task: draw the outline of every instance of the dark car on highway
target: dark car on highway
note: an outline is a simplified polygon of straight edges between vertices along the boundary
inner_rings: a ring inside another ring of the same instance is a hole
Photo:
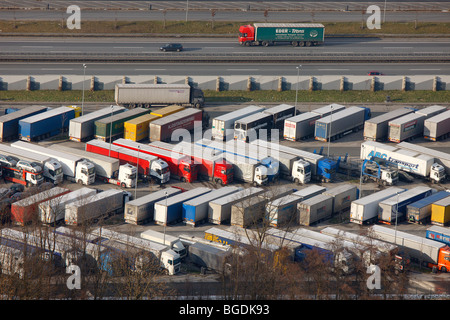
[[[368,74],[370,76],[382,75],[384,74],[378,71],[369,71]]]
[[[164,52],[169,51],[176,51],[178,52],[183,50],[183,46],[181,44],[177,43],[169,43],[160,47],[160,50]]]

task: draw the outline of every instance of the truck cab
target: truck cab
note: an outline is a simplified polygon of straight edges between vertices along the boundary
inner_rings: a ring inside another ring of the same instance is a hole
[[[55,185],[61,183],[63,180],[63,172],[61,163],[56,160],[52,159],[50,161],[46,161],[43,165],[43,176],[48,180],[54,183]]]
[[[323,159],[318,162],[317,169],[317,177],[321,177],[322,181],[329,182],[334,180],[335,179],[337,170],[339,166],[339,162],[329,159]]]
[[[131,165],[132,164],[124,164],[126,165],[122,165],[119,167],[118,180],[119,182],[122,187],[132,188],[136,186],[137,180],[137,171],[136,167]]]
[[[260,165],[255,168],[254,179],[253,184],[254,186],[258,186],[267,185],[269,180],[268,178],[267,171],[267,167],[263,166],[265,165]]]
[[[180,271],[181,264],[181,260],[180,255],[170,248],[169,250],[162,252],[160,259],[161,267],[165,269],[169,275],[173,275],[179,273]]]
[[[179,171],[180,171],[182,175],[180,178],[181,181],[190,183],[195,181],[197,180],[198,172],[198,165],[190,161],[183,160],[179,165]]]
[[[192,105],[196,108],[200,108],[203,107],[204,103],[205,103],[204,94],[202,90],[197,88],[192,88],[191,91],[191,101]]]
[[[438,258],[437,264],[428,263],[428,267],[432,268],[436,267],[435,268],[443,273],[450,272],[450,246],[445,246],[439,249]]]
[[[399,180],[398,171],[390,167],[384,166],[373,160],[364,160],[362,167],[362,174],[364,183],[367,179],[372,179],[384,185],[389,185],[391,186],[397,184],[398,180]]]
[[[292,168],[292,179],[295,183],[300,184],[305,184],[310,182],[311,180],[311,167],[310,163],[304,160],[300,159],[296,161],[295,161]]]
[[[250,46],[255,39],[255,29],[253,26],[249,25],[239,26],[239,44],[242,45]]]
[[[439,183],[443,182],[446,178],[446,173],[445,168],[441,165],[437,163],[435,163],[431,166],[430,171],[430,177],[429,175],[430,180],[434,183]]]
[[[76,170],[75,181],[79,184],[89,185],[94,183],[95,181],[95,168],[94,164],[84,159],[83,160],[77,163]]]
[[[170,170],[168,164],[164,161],[160,159],[151,162],[150,175],[155,178],[159,180],[161,185],[162,184],[168,182],[170,179]]]
[[[221,184],[222,185],[227,185],[233,182],[234,174],[233,165],[227,161],[228,160],[222,158],[221,160],[214,161],[214,166],[213,173],[214,181]]]

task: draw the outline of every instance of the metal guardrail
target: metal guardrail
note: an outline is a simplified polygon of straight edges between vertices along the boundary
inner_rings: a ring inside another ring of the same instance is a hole
[[[117,61],[130,62],[134,61],[163,62],[212,62],[216,61],[225,62],[244,62],[307,61],[337,62],[350,61],[371,61],[398,62],[402,61],[441,62],[450,62],[450,53],[349,53],[287,53],[281,54],[259,53],[244,53],[240,54],[232,53],[228,54],[220,53],[190,53],[186,52],[178,53],[153,53],[149,54],[135,53],[50,53],[17,52],[0,52],[0,61],[108,61]]]

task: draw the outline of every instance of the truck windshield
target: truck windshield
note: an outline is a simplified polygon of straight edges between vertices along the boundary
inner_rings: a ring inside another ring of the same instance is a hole
[[[165,174],[169,172],[169,167],[164,168],[162,170],[163,174]]]
[[[236,122],[235,125],[234,129],[235,128],[236,129],[240,129],[240,123]]]
[[[91,175],[95,173],[95,167],[93,167],[89,169],[89,175]]]
[[[189,166],[184,166],[184,171],[186,172],[190,172],[191,171]]]
[[[173,263],[175,265],[180,264],[181,263],[181,259],[179,258],[178,258],[174,260]]]

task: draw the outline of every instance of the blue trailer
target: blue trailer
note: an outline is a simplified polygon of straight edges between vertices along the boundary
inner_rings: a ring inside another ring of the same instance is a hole
[[[426,230],[426,238],[450,245],[450,228],[446,227],[443,227],[435,225]]]
[[[47,112],[48,108],[44,106],[40,106],[36,105],[37,106],[30,106],[19,110],[13,113],[9,113],[2,116],[0,116],[0,141],[2,142],[17,139],[19,134],[19,121],[25,118],[42,113]]]
[[[440,200],[450,196],[450,192],[444,191],[440,191],[418,201],[411,204],[407,206],[407,221],[409,222],[422,224],[422,223],[431,219],[431,212],[432,204]]]
[[[36,141],[48,138],[68,131],[70,120],[75,118],[75,109],[68,107],[59,107],[33,116],[22,119],[19,122],[19,139],[27,141]]]

